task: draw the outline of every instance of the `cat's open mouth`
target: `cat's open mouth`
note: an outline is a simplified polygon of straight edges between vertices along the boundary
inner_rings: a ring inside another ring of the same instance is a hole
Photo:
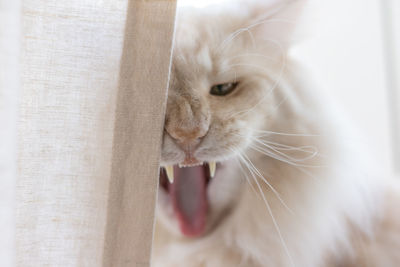
[[[194,237],[202,235],[204,232],[206,227],[208,207],[207,187],[212,177],[214,177],[216,169],[216,162],[210,163],[201,163],[195,166],[185,166],[179,165],[168,166],[160,168],[160,187],[168,193],[173,207],[174,213],[179,223],[180,229],[185,236]]]

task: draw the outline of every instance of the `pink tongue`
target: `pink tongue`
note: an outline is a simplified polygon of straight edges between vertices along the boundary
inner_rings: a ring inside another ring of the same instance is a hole
[[[203,166],[181,168],[174,166],[174,176],[175,176],[173,184],[170,184],[169,190],[175,213],[179,221],[181,231],[184,235],[193,237],[201,235],[205,230],[207,210],[208,206],[206,194],[206,173]]]

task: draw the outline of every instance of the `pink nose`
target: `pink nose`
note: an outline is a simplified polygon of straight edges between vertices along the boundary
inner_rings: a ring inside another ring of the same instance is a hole
[[[191,154],[196,148],[200,142],[202,137],[206,135],[207,131],[203,131],[199,128],[195,128],[190,130],[181,128],[179,128],[167,129],[170,127],[166,127],[166,130],[170,136],[174,139],[176,144],[183,150],[188,154]]]
[[[208,132],[210,124],[210,115],[207,109],[207,105],[203,102],[193,96],[187,99],[180,96],[173,96],[169,101],[167,108],[165,123],[165,130],[174,140],[177,145],[185,152],[187,157],[190,158],[200,143],[202,139]]]

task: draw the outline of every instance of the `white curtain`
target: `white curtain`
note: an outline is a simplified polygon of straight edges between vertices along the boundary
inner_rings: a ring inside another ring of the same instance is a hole
[[[0,201],[1,206],[0,231],[2,237],[0,266],[36,267],[41,266],[148,266],[151,245],[160,148],[169,71],[175,11],[175,0],[72,0],[68,1],[46,0],[21,0],[20,6],[16,0],[0,0],[0,110],[1,174]]]
[[[14,266],[15,262],[14,244],[15,222],[14,211],[16,169],[16,144],[17,98],[19,83],[18,71],[19,47],[19,33],[20,29],[19,24],[20,18],[19,1],[0,0],[0,241],[0,266]]]

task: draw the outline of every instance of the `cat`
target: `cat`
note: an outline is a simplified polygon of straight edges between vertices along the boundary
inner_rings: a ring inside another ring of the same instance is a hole
[[[369,159],[347,125],[332,104],[304,74],[301,67],[289,56],[288,52],[295,38],[299,19],[306,1],[267,0],[258,2],[252,1],[201,9],[181,8],[178,12],[162,149],[156,224],[152,255],[152,266],[212,267],[231,266],[298,266],[303,267],[324,266],[400,266],[400,213],[395,210],[400,201],[397,187],[380,172],[376,162]]]

